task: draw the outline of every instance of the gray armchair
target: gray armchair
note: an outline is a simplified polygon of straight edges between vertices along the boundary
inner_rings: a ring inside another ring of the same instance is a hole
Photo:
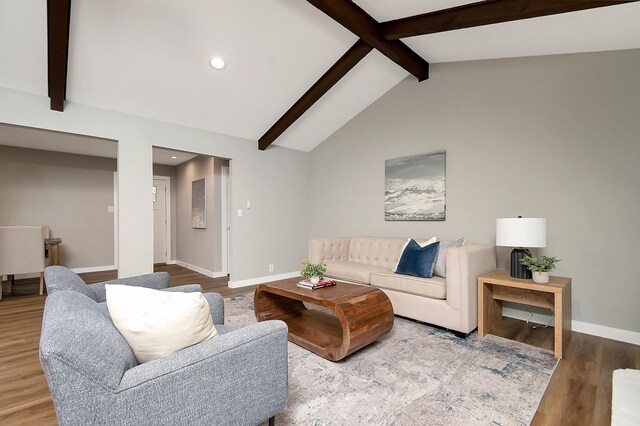
[[[286,409],[288,390],[287,325],[280,321],[261,322],[233,331],[224,326],[218,300],[223,300],[219,294],[205,294],[211,308],[218,337],[184,349],[166,357],[138,365],[132,350],[113,324],[105,304],[80,291],[56,289],[49,294],[45,305],[40,346],[40,360],[51,391],[58,421],[61,425],[96,424],[137,425],[253,425],[269,419],[271,424],[276,414]],[[103,294],[100,285],[90,286],[93,295]]]

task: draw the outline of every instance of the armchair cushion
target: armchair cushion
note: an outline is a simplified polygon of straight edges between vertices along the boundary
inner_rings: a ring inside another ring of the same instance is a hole
[[[78,292],[88,297],[93,300],[96,300],[94,293],[86,284],[83,279],[74,272],[67,268],[62,266],[51,266],[44,269],[44,274],[47,291],[49,295],[57,291],[64,290],[70,290]]]
[[[46,300],[40,344],[40,358],[45,370],[50,368],[53,373],[66,376],[69,369],[76,371],[78,375],[101,389],[114,390],[118,387],[125,372],[138,364],[133,352],[123,337],[113,325],[108,313],[89,297],[76,291],[67,291],[61,290],[49,295]]]
[[[131,347],[139,363],[151,361],[217,336],[207,300],[199,293],[166,292],[134,286],[106,284],[106,301],[113,323]]]
[[[138,280],[132,280],[125,278],[124,279],[112,280],[104,282],[87,285],[93,293],[95,300],[99,302],[106,302],[106,294],[105,285],[114,284],[130,285],[140,287],[158,289],[162,291],[175,292],[202,292],[202,287],[198,284],[191,284],[174,287],[163,287],[157,288],[157,286],[153,284],[149,285],[145,285],[145,282]],[[162,275],[166,273],[156,273],[144,275],[141,277],[147,277],[155,279],[157,274]],[[139,277],[131,277],[135,279]]]

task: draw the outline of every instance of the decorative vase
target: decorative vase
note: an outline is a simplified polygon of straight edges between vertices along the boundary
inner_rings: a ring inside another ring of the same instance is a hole
[[[309,279],[310,283],[315,285],[316,284],[320,281],[320,277],[318,276],[310,276]]]
[[[549,272],[545,272],[533,271],[532,274],[532,278],[535,283],[544,284],[548,283],[549,281]]]

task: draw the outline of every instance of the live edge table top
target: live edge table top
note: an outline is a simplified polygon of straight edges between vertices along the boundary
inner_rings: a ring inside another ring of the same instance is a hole
[[[254,311],[258,321],[273,320],[281,320],[288,324],[290,341],[332,361],[337,361],[373,342],[391,330],[394,319],[392,306],[387,296],[377,288],[339,282],[335,286],[314,290],[298,287],[299,278],[293,278],[260,285],[254,295]],[[303,302],[322,307],[327,309],[308,309]]]

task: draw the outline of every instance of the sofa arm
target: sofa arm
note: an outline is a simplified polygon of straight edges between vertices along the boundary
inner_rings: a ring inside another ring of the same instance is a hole
[[[204,293],[204,296],[207,301],[209,305],[214,325],[215,324],[224,325],[224,299],[220,294],[216,293]]]
[[[348,259],[348,254],[350,239],[349,237],[343,237],[339,238],[325,238],[309,239],[309,262],[314,263],[318,263],[330,261],[344,261]]]
[[[494,246],[472,244],[461,247],[448,249],[446,261],[446,300],[448,305],[461,312],[461,328],[467,332],[473,331],[477,325],[477,276],[496,269],[496,251]]]
[[[158,289],[159,290],[169,288],[170,280],[169,274],[166,272],[157,272],[148,274],[111,280],[95,284],[91,284],[87,286],[94,292],[96,302],[102,302],[106,301],[105,284],[112,284],[129,285],[154,289]]]
[[[266,321],[245,327],[175,353],[164,358],[143,364],[126,371],[116,392],[118,401],[114,406],[104,406],[104,410],[118,410],[120,404],[130,406],[132,399],[153,407],[176,407],[180,413],[188,413],[191,419],[198,419],[205,424],[257,424],[286,409],[288,394],[288,370],[287,325],[281,321]],[[140,417],[141,424],[170,424],[172,420],[161,416],[171,415],[171,410],[152,410],[148,412],[132,410],[129,414]],[[105,405],[112,405],[112,401],[105,401]],[[212,397],[216,400],[208,403]]]

